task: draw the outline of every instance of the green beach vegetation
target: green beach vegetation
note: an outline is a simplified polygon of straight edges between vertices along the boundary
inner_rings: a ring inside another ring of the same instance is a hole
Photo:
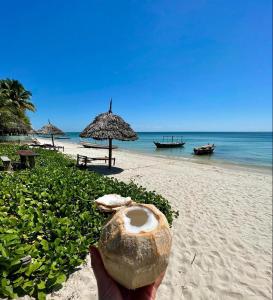
[[[164,213],[171,225],[178,212],[173,211],[167,200],[154,192],[150,192],[132,182],[126,183],[93,172],[77,169],[74,160],[56,151],[39,149],[35,150],[38,154],[36,168],[10,172],[0,172],[0,297],[13,298],[24,295],[30,295],[38,299],[45,299],[46,294],[59,288],[67,278],[84,260],[88,252],[89,245],[97,243],[103,224],[109,216],[97,210],[94,203],[95,199],[106,194],[116,193],[125,196],[129,196],[137,202],[154,204]],[[18,159],[16,151],[27,146],[7,145],[0,145],[0,155],[8,155],[13,161]]]
[[[25,133],[31,128],[31,124],[29,118],[26,113],[28,111],[35,111],[35,107],[31,100],[32,93],[24,88],[24,87],[18,80],[8,79],[1,79],[0,82],[0,133],[5,134],[12,134]]]

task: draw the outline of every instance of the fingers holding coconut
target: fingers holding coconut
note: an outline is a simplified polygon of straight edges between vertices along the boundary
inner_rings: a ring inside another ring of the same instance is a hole
[[[107,274],[104,268],[103,263],[101,259],[99,251],[93,246],[90,246],[89,250],[90,252],[91,261],[91,265],[94,271],[95,276],[98,282],[102,280],[104,280],[107,275]]]
[[[145,300],[151,300],[155,299],[156,293],[158,288],[161,283],[164,276],[164,272],[160,274],[160,275],[153,284],[133,290],[129,290],[119,285],[109,275],[105,269],[99,252],[95,247],[91,246],[89,249],[91,258],[91,264],[97,281],[99,298],[101,300],[108,300],[110,299],[115,300],[130,299],[135,300],[133,299],[140,300],[138,299]]]
[[[91,265],[93,269],[94,275],[95,275],[98,287],[98,291],[99,299],[102,300],[106,300],[110,299],[115,300],[120,300],[124,299],[122,296],[121,291],[114,280],[108,275],[106,270],[105,269],[99,252],[95,247],[91,246],[89,249],[91,258]]]
[[[160,275],[164,273],[167,267],[171,246],[171,235],[168,223],[165,217],[154,205],[142,204],[136,204],[129,207],[122,207],[106,224],[103,228],[101,238],[99,242],[99,249],[105,268],[112,278],[125,287],[129,289],[135,289],[149,285],[155,282]]]
[[[134,289],[133,297],[130,299],[152,300],[156,299],[156,294],[159,287],[164,277],[165,273],[166,272],[164,272],[160,274],[154,283],[148,286],[142,287],[135,290]]]

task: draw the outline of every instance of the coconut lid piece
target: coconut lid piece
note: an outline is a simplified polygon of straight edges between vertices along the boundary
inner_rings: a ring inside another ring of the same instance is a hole
[[[94,201],[100,210],[106,212],[110,212],[115,211],[122,207],[130,205],[132,202],[131,198],[129,197],[122,197],[121,195],[115,194],[109,194],[101,197]]]

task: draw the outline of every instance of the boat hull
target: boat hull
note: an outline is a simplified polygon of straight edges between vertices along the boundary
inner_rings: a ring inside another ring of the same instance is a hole
[[[84,148],[88,148],[103,149],[109,149],[109,146],[107,145],[89,144],[83,144],[85,143],[81,144]],[[117,149],[118,147],[113,145],[112,148],[113,149]]]
[[[184,142],[180,143],[166,143],[154,142],[154,144],[155,144],[157,148],[172,148],[183,147],[185,143]]]
[[[198,149],[194,148],[194,154],[196,155],[200,155],[213,154],[214,150],[214,148],[212,149]]]

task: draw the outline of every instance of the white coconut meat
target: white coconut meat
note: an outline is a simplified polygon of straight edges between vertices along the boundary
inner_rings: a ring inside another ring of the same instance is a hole
[[[129,289],[134,289],[148,285],[154,282],[162,272],[166,270],[170,253],[172,239],[168,223],[165,216],[153,205],[147,204],[134,204],[128,207],[123,207],[116,212],[103,228],[99,243],[99,249],[105,268],[112,278],[125,287]]]
[[[96,200],[95,201],[97,205],[101,205],[107,207],[119,207],[129,205],[132,201],[130,197],[122,197],[121,195],[115,194],[109,194],[101,197]]]
[[[144,207],[140,207],[137,206],[129,208],[123,213],[124,219],[123,219],[125,231],[128,233],[132,233],[137,234],[141,232],[149,232],[153,230],[158,226],[158,222],[155,216],[152,211]]]

